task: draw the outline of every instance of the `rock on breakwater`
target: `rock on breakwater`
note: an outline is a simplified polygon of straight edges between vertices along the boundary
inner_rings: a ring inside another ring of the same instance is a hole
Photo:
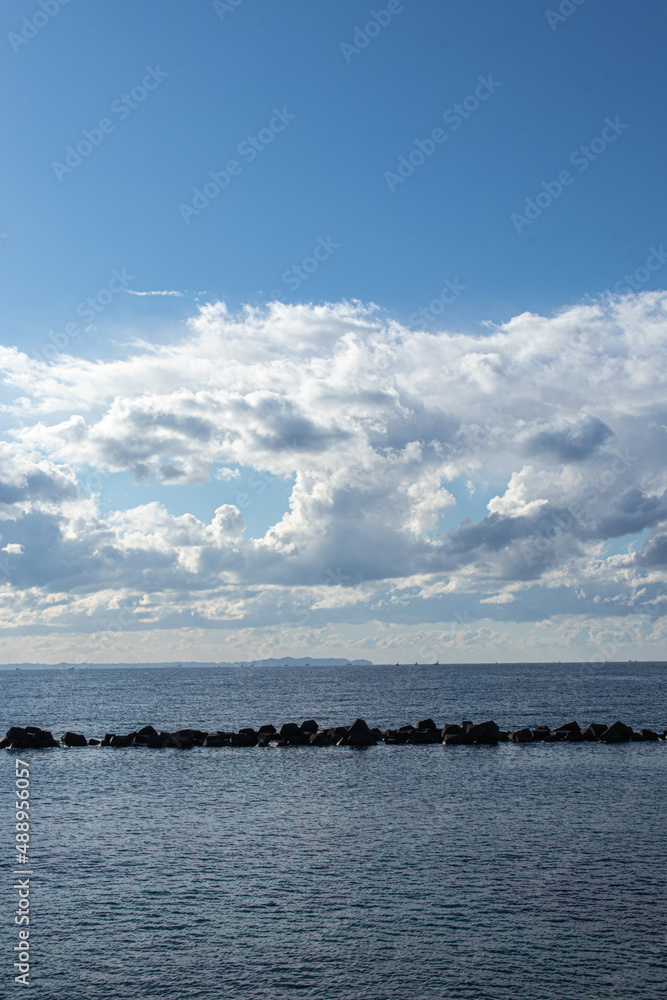
[[[257,728],[245,727],[235,731],[219,731],[210,732],[189,728],[173,731],[158,731],[151,724],[125,734],[108,733],[102,738],[87,738],[82,734],[67,731],[58,741],[50,731],[34,726],[12,726],[0,742],[0,748],[15,750],[94,746],[102,748],[124,748],[137,747],[186,750],[195,747],[246,747],[337,746],[364,747],[383,742],[387,744],[421,745],[428,744],[490,746],[503,742],[521,743],[594,742],[606,743],[664,741],[667,737],[667,729],[661,733],[645,728],[636,731],[618,720],[612,724],[592,723],[582,729],[575,720],[553,728],[545,725],[513,731],[503,730],[492,720],[476,724],[469,720],[438,726],[430,717],[414,725],[408,724],[384,730],[369,727],[365,720],[359,718],[349,725],[320,729],[316,721],[311,719],[298,724],[293,722],[284,723],[278,731],[273,724],[264,724]]]

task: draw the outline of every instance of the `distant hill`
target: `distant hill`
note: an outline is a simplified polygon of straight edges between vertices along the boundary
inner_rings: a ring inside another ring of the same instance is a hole
[[[93,668],[97,669],[138,667],[146,668],[205,667],[283,666],[373,666],[372,660],[360,659],[351,660],[344,658],[316,658],[302,657],[298,658],[286,656],[281,658],[272,658],[229,662],[223,661],[211,661],[207,662],[193,661],[181,661],[175,660],[156,663],[129,663],[125,662],[100,664],[96,663],[81,663],[73,664],[66,662],[61,662],[57,664],[21,663],[0,664],[0,669],[43,669],[54,670]]]
[[[278,666],[282,665],[295,666],[341,666],[345,665],[362,666],[373,666],[372,661],[361,659],[350,660],[343,658],[314,658],[302,657],[298,658],[290,657],[282,658],[271,658],[254,661],[250,661],[256,666]],[[242,661],[246,663],[249,661]]]

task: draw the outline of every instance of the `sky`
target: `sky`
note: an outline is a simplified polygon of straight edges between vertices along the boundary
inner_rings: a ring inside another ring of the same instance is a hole
[[[376,663],[665,659],[667,514],[665,363],[667,359],[664,48],[667,11],[660,1],[564,0],[549,7],[524,0],[393,0],[164,2],[8,0],[0,14],[3,94],[0,217],[0,658],[1,662],[238,661],[287,656],[368,658]]]

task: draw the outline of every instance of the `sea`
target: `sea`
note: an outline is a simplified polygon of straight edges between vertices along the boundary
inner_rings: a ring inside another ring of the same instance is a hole
[[[20,752],[30,771],[30,994],[37,1000],[258,1000],[570,1000],[659,1000],[667,995],[667,841],[666,834],[667,742],[616,744],[500,744],[494,747],[418,746],[148,749],[67,748]],[[0,671],[0,728],[35,724],[61,736],[67,729],[98,737],[142,728],[218,730],[315,719],[321,726],[347,724],[359,717],[383,729],[431,717],[438,723],[494,719],[502,728],[616,721],[662,731],[667,725],[667,663],[630,662],[298,667],[50,668]],[[3,884],[0,996],[21,995],[14,981],[17,940],[15,836],[15,752],[3,751],[0,826]]]

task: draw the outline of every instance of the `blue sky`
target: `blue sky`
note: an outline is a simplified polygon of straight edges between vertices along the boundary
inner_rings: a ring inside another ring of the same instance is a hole
[[[257,659],[259,655],[347,655],[383,661],[664,657],[665,450],[662,370],[666,342],[664,4],[564,0],[560,3],[405,1],[271,4],[266,0],[155,5],[9,0],[2,12],[3,139],[0,274],[2,283],[0,545],[3,555],[5,660]]]

